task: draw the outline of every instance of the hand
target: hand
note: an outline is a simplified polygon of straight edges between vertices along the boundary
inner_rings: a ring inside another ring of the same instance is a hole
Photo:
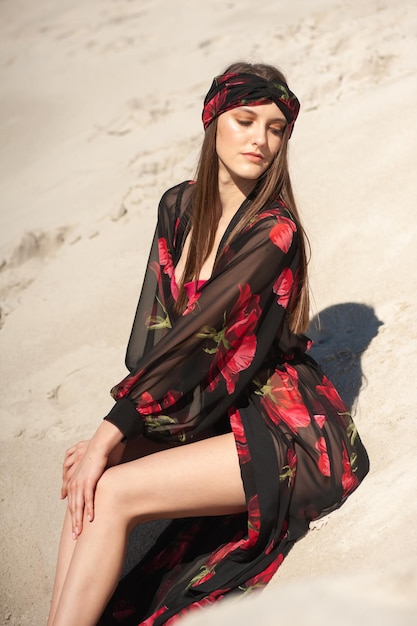
[[[75,461],[69,470],[71,476],[68,480],[65,489],[68,499],[68,505],[72,520],[72,535],[75,540],[82,533],[84,514],[91,523],[94,518],[94,495],[97,484],[107,466],[107,455],[93,447],[91,442],[81,442],[74,447],[76,451],[69,457],[72,458],[79,453],[79,459]]]
[[[63,465],[61,494],[61,498],[64,499],[68,496],[68,484],[85,455],[85,454],[89,441],[80,441],[66,451]]]
[[[122,435],[118,428],[109,422],[104,420],[90,441],[81,441],[67,451],[64,462],[63,475],[63,482],[61,493],[62,498],[68,497],[68,505],[72,520],[72,533],[74,540],[81,534],[83,526],[84,512],[90,522],[94,520],[94,496],[97,483],[108,465],[109,458],[111,451],[118,448]]]

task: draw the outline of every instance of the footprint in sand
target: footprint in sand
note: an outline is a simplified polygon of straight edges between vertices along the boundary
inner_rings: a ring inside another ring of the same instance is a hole
[[[2,303],[0,307],[0,329],[4,324],[6,318],[15,307],[16,295],[29,286],[39,273],[39,263],[51,256],[63,245],[70,231],[70,227],[62,227],[48,232],[40,231],[30,231],[24,234],[20,241],[0,263],[0,299]]]

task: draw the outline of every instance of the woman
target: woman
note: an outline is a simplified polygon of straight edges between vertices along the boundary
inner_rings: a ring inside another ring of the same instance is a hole
[[[287,165],[287,146],[300,106],[280,72],[268,65],[236,63],[215,79],[205,99],[203,114],[205,135],[195,183],[187,181],[166,192],[160,202],[157,229],[127,352],[128,376],[111,390],[116,403],[90,441],[77,444],[65,454],[62,494],[69,502],[61,541],[49,625],[140,624],[148,626],[173,623],[187,611],[212,603],[227,594],[247,592],[268,583],[295,541],[307,532],[310,521],[340,506],[366,475],[369,461],[348,411],[332,385],[307,353],[308,339],[302,334],[308,326],[308,293],[305,237],[293,196]],[[173,520],[145,558],[118,584],[130,530],[140,522],[164,518]]]

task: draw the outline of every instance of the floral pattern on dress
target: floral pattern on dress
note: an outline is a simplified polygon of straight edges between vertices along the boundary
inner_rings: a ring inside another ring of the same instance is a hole
[[[188,181],[165,192],[159,207],[158,224],[125,359],[130,373],[111,390],[118,409],[127,401],[132,409],[132,420],[119,419],[118,414],[108,416],[129,439],[140,434],[164,442],[192,441],[195,430],[226,423],[234,436],[247,505],[246,513],[173,520],[136,567],[121,580],[98,626],[110,626],[116,622],[122,626],[159,626],[176,623],[183,615],[233,594],[245,594],[262,588],[272,577],[295,543],[307,533],[311,521],[340,507],[366,476],[369,466],[368,457],[350,413],[332,383],[306,351],[310,343],[306,337],[291,334],[287,320],[297,288],[298,230],[281,198],[265,207],[221,253],[212,277],[191,295],[182,315],[175,311],[172,277],[188,233],[193,185]],[[248,205],[246,200],[238,210],[243,213]]]

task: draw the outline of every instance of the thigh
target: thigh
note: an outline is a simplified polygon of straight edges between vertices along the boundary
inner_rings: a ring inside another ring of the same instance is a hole
[[[102,478],[111,491],[116,494],[117,505],[123,510],[128,509],[128,518],[136,522],[141,522],[156,519],[239,513],[246,510],[245,496],[233,433],[229,433],[182,446],[161,451],[107,470]]]
[[[124,445],[124,449],[121,460],[122,463],[135,460],[164,450],[175,448],[190,444],[185,444],[165,442],[159,442],[148,439],[142,436],[139,436],[129,441],[125,444],[120,445]],[[199,441],[214,436],[214,430],[206,430],[198,434],[194,441]]]

